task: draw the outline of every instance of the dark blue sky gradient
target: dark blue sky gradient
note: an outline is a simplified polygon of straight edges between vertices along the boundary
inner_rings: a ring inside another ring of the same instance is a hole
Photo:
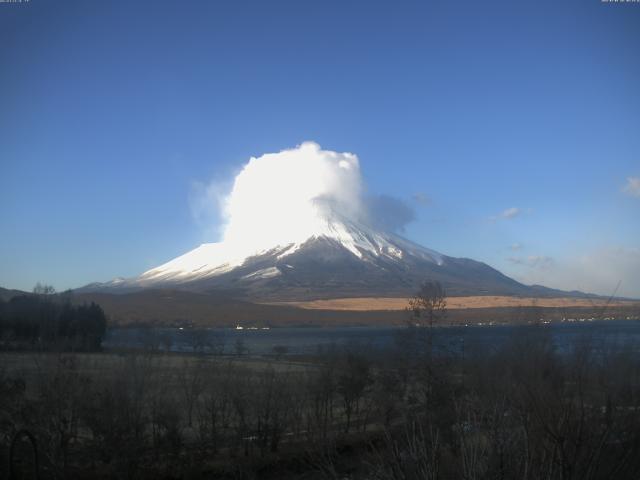
[[[416,210],[416,221],[406,227],[406,237],[447,254],[480,259],[522,280],[605,292],[622,278],[624,293],[640,296],[640,282],[623,267],[640,261],[640,199],[622,192],[628,177],[640,177],[640,4],[610,4],[597,1],[318,2],[162,1],[32,1],[20,4],[0,4],[0,286],[29,288],[37,281],[47,281],[60,289],[142,272],[205,241],[218,240],[192,214],[188,203],[194,182],[228,181],[248,157],[291,147],[310,139],[326,148],[357,153],[370,191],[399,197]],[[512,206],[521,210],[515,218],[490,220]],[[602,268],[614,269],[596,281],[584,279]],[[418,192],[432,199],[428,206],[412,201]]]

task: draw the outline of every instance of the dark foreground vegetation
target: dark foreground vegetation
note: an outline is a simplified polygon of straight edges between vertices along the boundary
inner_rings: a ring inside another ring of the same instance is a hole
[[[106,317],[101,307],[94,303],[82,305],[73,305],[69,294],[55,295],[52,287],[37,285],[32,294],[15,296],[7,301],[0,299],[0,350],[45,350],[68,351],[92,351],[99,350],[106,331]]]
[[[0,304],[0,323],[4,352],[0,353],[0,478],[27,479],[143,478],[420,480],[429,479],[525,479],[529,480],[638,479],[640,470],[640,354],[635,345],[602,345],[587,337],[558,351],[547,326],[515,328],[511,339],[498,345],[451,346],[440,344],[432,329],[446,318],[446,294],[439,284],[426,282],[409,304],[410,325],[399,333],[392,346],[377,350],[360,344],[326,349],[310,356],[289,356],[275,348],[272,356],[250,357],[240,345],[230,357],[215,349],[199,356],[196,337],[192,354],[177,354],[155,348],[140,352],[98,352],[105,329],[105,316],[97,305],[76,306],[44,288]]]
[[[634,348],[597,348],[586,338],[568,351],[556,352],[547,329],[541,326],[498,347],[451,353],[433,346],[428,328],[410,328],[398,338],[395,348],[376,352],[355,345],[308,358],[288,359],[165,354],[67,353],[0,353],[0,475],[16,478],[149,478],[298,479],[636,479],[640,470],[640,358]]]

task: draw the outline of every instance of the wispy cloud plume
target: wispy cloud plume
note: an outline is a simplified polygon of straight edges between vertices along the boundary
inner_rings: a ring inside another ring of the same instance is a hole
[[[501,219],[509,220],[514,218],[518,216],[522,213],[521,209],[517,207],[512,207],[506,209],[499,214],[489,217],[490,222],[495,222]]]
[[[520,209],[516,207],[512,207],[507,209],[502,212],[501,217],[506,219],[510,219],[514,218],[520,214],[521,210]]]
[[[204,230],[204,234],[208,237],[212,238],[219,237],[221,233],[221,229],[219,225],[221,218],[221,212],[223,208],[225,197],[225,188],[223,183],[217,181],[213,181],[207,184],[199,181],[192,182],[189,194],[189,206],[192,218],[197,226]]]
[[[414,210],[402,200],[388,195],[374,195],[366,197],[365,203],[367,214],[367,222],[375,227],[386,231],[403,232],[407,224],[411,223],[416,218]]]
[[[540,255],[532,255],[524,257],[509,257],[507,260],[513,264],[525,266],[533,268],[545,270],[548,269],[554,265],[554,260],[552,257]]]
[[[623,192],[631,196],[640,197],[640,177],[628,177],[626,183],[622,189]]]
[[[423,192],[417,192],[412,195],[412,200],[416,203],[422,206],[427,206],[431,204],[432,200],[430,196]]]

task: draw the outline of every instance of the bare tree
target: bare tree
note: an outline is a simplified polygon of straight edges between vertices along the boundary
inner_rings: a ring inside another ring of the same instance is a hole
[[[360,414],[360,404],[362,399],[365,395],[372,381],[370,364],[363,356],[352,354],[348,354],[345,362],[342,366],[342,374],[338,375],[337,386],[337,391],[341,395],[343,402],[345,417],[346,415],[345,433],[349,432],[354,415]]]
[[[305,386],[306,393],[309,403],[309,408],[305,411],[307,435],[311,440],[316,434],[322,442],[326,441],[328,436],[330,425],[334,418],[334,398],[337,388],[337,375],[335,362],[331,359],[327,359],[327,362],[319,368],[317,372],[309,372],[306,378]]]
[[[409,299],[407,311],[408,310],[410,314],[408,337],[408,346],[410,350],[413,350],[412,355],[415,359],[420,359],[426,352],[427,358],[426,372],[429,379],[432,373],[433,353],[433,327],[441,323],[446,317],[447,296],[445,290],[439,282],[429,280],[424,282],[414,296]]]
[[[415,326],[432,328],[440,322],[446,317],[447,296],[445,290],[439,282],[429,280],[424,282],[414,296],[409,299],[408,309],[411,314],[411,323]]]
[[[433,480],[440,478],[442,441],[440,431],[430,423],[425,426],[415,422],[409,422],[398,435],[392,435],[389,431],[385,431],[384,447],[381,451],[377,451],[372,464],[371,478],[377,480]]]
[[[224,438],[224,434],[230,427],[230,423],[233,410],[230,393],[231,387],[237,375],[236,369],[229,363],[222,370],[215,367],[207,369],[204,380],[204,388],[201,402],[197,404],[198,434],[200,440],[203,445],[209,445],[214,453],[217,453],[221,442]]]
[[[178,380],[183,396],[187,416],[188,426],[192,427],[193,414],[194,408],[198,400],[204,389],[204,383],[203,378],[205,367],[204,361],[200,359],[192,361],[185,359],[182,364],[182,368],[178,376]]]
[[[37,295],[42,296],[52,295],[56,293],[56,291],[54,287],[50,285],[42,284],[39,282],[34,286],[33,291],[33,293]]]

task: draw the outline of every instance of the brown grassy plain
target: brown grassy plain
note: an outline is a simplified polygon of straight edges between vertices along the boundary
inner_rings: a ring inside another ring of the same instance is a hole
[[[608,306],[612,307],[640,305],[640,302],[617,300],[609,302],[605,299],[571,298],[543,298],[500,296],[464,296],[460,297],[448,297],[447,302],[447,309],[454,309],[520,307],[528,307],[533,306],[549,308],[596,307]],[[390,298],[386,297],[370,298],[360,297],[358,298],[346,298],[290,302],[284,302],[270,303],[274,305],[291,306],[306,309],[331,310],[338,311],[387,311],[404,310],[407,306],[408,298]]]

